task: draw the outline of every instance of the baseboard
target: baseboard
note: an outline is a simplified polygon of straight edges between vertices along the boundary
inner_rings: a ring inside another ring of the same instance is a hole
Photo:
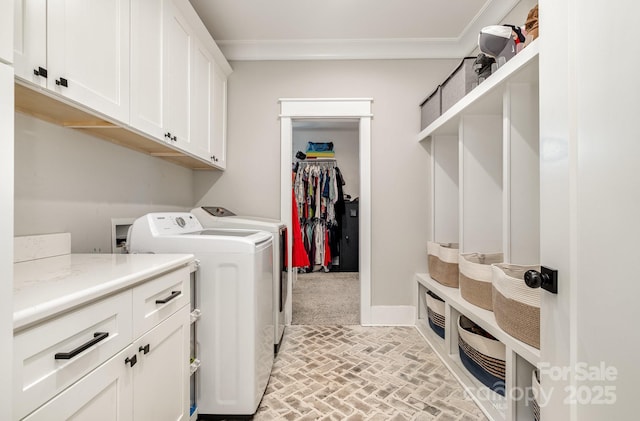
[[[414,306],[371,306],[370,311],[370,323],[363,323],[363,325],[370,326],[414,326],[416,318],[416,310]]]

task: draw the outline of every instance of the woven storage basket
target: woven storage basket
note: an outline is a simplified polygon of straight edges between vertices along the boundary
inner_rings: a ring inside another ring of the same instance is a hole
[[[441,298],[429,291],[425,293],[429,325],[434,332],[444,339],[445,335],[445,303]]]
[[[540,383],[538,377],[539,373],[536,369],[532,373],[532,391],[533,397],[532,402],[532,406],[534,418],[535,421],[540,421],[540,408],[539,404],[540,388]]]
[[[505,396],[505,345],[491,336],[465,316],[461,315],[458,320],[458,343],[461,361],[467,370],[483,384],[500,395]]]
[[[533,289],[527,286],[524,281],[524,275],[526,271],[531,269],[540,270],[540,266],[526,266],[506,264],[493,264],[492,269],[493,295],[493,307],[497,323],[504,331],[519,340],[539,349],[540,345],[540,300],[541,292],[540,288]]]
[[[459,284],[458,255],[458,244],[452,243],[444,243],[428,242],[427,248],[429,272],[431,278],[444,285],[449,287],[458,288]]]
[[[484,254],[480,253],[470,253],[468,254],[460,254],[459,261],[459,286],[462,297],[467,301],[477,306],[490,311],[493,311],[492,298],[492,275],[491,264],[503,262],[503,253],[497,253]]]

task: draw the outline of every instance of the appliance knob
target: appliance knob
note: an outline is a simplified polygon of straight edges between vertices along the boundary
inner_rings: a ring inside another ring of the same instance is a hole
[[[182,228],[184,228],[186,224],[185,220],[181,217],[177,217],[176,220],[177,225]]]

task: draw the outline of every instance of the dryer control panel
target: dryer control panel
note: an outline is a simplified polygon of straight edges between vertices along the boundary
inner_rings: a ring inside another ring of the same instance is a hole
[[[190,213],[181,213],[154,213],[148,215],[150,224],[156,235],[181,234],[204,230],[199,221]]]

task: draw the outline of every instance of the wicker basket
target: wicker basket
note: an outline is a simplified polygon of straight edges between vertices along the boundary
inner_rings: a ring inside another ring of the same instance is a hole
[[[505,345],[496,339],[466,317],[461,315],[458,320],[458,343],[460,359],[467,370],[483,384],[500,395],[505,396]]]
[[[429,272],[431,278],[444,285],[449,287],[458,288],[459,284],[458,255],[458,245],[454,243],[444,243],[428,242],[427,248]]]
[[[425,293],[429,325],[434,332],[444,339],[445,335],[445,303],[441,298],[429,291]]]
[[[541,290],[528,287],[524,281],[524,275],[526,271],[531,269],[540,270],[540,266],[527,266],[504,264],[493,264],[492,269],[493,295],[493,306],[497,324],[506,332],[517,339],[539,349],[540,345],[540,302]]]
[[[503,253],[497,253],[484,254],[480,253],[470,253],[468,254],[460,254],[459,263],[459,286],[462,297],[467,301],[481,308],[491,311],[493,310],[492,299],[492,277],[491,264],[503,262]]]
[[[540,407],[538,402],[540,394],[540,390],[539,373],[537,369],[532,372],[532,391],[533,397],[532,402],[532,406],[534,418],[535,421],[540,421]]]

